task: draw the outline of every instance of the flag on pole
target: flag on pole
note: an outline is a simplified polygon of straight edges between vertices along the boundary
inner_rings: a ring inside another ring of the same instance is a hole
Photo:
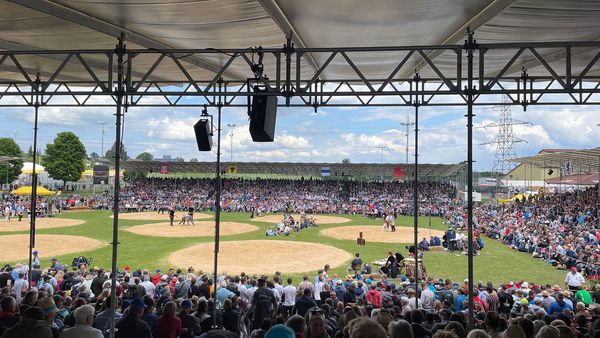
[[[321,176],[327,177],[325,176],[330,176],[331,169],[329,168],[331,167],[322,167],[321,170]]]

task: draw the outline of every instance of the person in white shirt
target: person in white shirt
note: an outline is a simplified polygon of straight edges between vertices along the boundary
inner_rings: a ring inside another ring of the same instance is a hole
[[[146,295],[148,295],[154,298],[156,286],[150,281],[149,276],[143,276],[144,280],[141,284],[144,288],[146,292]]]
[[[74,315],[76,323],[73,328],[69,328],[65,330],[60,334],[60,338],[104,338],[101,330],[92,327],[94,320],[94,308],[90,305],[84,305],[79,307],[75,310]]]
[[[570,272],[566,274],[565,281],[565,286],[571,291],[576,292],[578,291],[580,286],[585,283],[585,279],[580,272],[579,273],[576,267],[572,267]]]
[[[284,319],[286,319],[290,317],[291,316],[291,312],[295,304],[296,296],[296,289],[297,288],[292,285],[292,278],[288,278],[287,281],[288,285],[287,286],[283,288],[283,296],[284,300],[282,306],[283,304],[283,311]]]

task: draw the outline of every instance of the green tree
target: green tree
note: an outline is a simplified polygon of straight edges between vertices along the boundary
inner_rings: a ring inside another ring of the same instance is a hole
[[[351,162],[349,158],[344,158],[341,163],[344,164],[350,164]]]
[[[0,138],[0,156],[14,157],[19,159],[12,160],[5,162],[0,163],[0,181],[3,182],[7,179],[8,183],[13,182],[19,175],[23,166],[23,161],[21,158],[21,150],[17,143],[11,138]]]
[[[144,161],[152,161],[153,159],[153,155],[151,153],[147,152],[141,152],[136,158],[136,159]]]
[[[105,154],[105,158],[109,160],[111,164],[115,162],[116,142],[111,146],[111,147]],[[124,143],[121,143],[120,158],[121,160],[125,160],[129,159]]]
[[[76,135],[71,132],[60,132],[56,137],[52,143],[47,144],[44,156],[42,158],[42,163],[50,176],[57,180],[62,180],[64,185],[69,181],[78,181],[82,173],[85,169],[86,151],[84,146]]]

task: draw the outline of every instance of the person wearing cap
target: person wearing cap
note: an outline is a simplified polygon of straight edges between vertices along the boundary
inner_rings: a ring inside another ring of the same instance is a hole
[[[576,267],[572,267],[570,272],[568,272],[565,278],[565,286],[571,291],[576,292],[580,289],[578,288],[585,283],[585,279],[582,274],[578,271]]]
[[[543,290],[541,293],[542,301],[542,305],[546,311],[548,311],[550,307],[550,306],[555,300],[555,299],[547,290]]]
[[[36,250],[32,252],[33,257],[32,258],[32,266],[35,265],[40,265],[40,259],[39,252]]]
[[[53,338],[53,334],[48,324],[44,319],[43,311],[37,307],[30,307],[23,312],[23,316],[21,320],[13,326],[7,329],[2,336],[4,338]]]
[[[192,310],[192,302],[186,299],[182,301],[181,306],[181,310],[177,315],[181,321],[182,332],[180,338],[192,338],[198,336],[202,333],[202,329],[200,325],[199,319],[191,314]]]
[[[155,287],[161,280],[163,275],[161,273],[161,269],[156,269],[156,270],[155,274],[151,277],[151,281],[154,285]]]
[[[99,330],[92,327],[94,320],[94,310],[93,306],[89,305],[84,305],[79,307],[74,311],[74,315],[76,323],[74,327],[66,329],[60,334],[60,338],[103,338],[102,332]]]
[[[43,312],[44,318],[47,322],[51,329],[54,337],[58,336],[60,331],[64,325],[61,319],[56,318],[59,311],[52,297],[48,296],[39,300],[38,304]]]
[[[128,308],[128,313],[117,322],[115,326],[116,329],[115,338],[153,338],[152,333],[147,323],[141,319],[144,313],[146,306],[142,299],[136,298],[131,303]]]

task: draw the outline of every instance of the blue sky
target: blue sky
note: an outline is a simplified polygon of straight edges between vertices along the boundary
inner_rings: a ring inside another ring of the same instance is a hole
[[[232,149],[234,161],[301,162],[339,162],[348,157],[353,163],[405,163],[406,129],[400,125],[408,116],[414,121],[414,109],[409,107],[335,108],[320,108],[316,114],[308,108],[279,108],[277,116],[276,143],[253,143],[248,132],[248,121],[245,108],[224,108],[223,113],[222,159],[229,161]],[[533,155],[543,148],[587,148],[599,146],[600,134],[598,106],[529,106],[526,112],[520,107],[512,107],[513,118],[533,123],[514,127],[514,135],[528,141],[516,145],[517,156]],[[169,155],[186,159],[195,158],[201,161],[214,161],[216,152],[197,152],[192,126],[200,115],[201,108],[131,108],[126,116],[124,142],[130,157],[147,150],[156,157]],[[420,120],[419,149],[421,163],[456,163],[466,159],[466,128],[465,107],[420,107]],[[88,153],[101,151],[101,133],[98,121],[106,121],[104,151],[110,147],[114,139],[114,109],[105,108],[64,108],[44,107],[40,109],[39,142],[41,149],[61,131],[71,131],[80,137]],[[482,171],[491,169],[496,146],[482,144],[496,136],[497,128],[482,128],[498,118],[498,112],[491,107],[475,107],[475,168]],[[33,143],[33,108],[0,108],[0,137],[16,137],[17,142],[24,151]],[[411,126],[409,145],[409,162],[414,162],[414,132]],[[230,128],[226,124],[237,124],[233,131],[233,147],[231,147]]]

